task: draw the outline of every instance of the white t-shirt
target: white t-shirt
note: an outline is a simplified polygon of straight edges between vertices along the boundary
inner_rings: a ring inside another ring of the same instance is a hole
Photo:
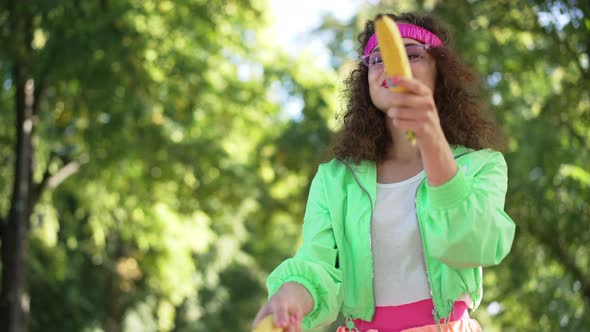
[[[385,184],[377,183],[376,203],[372,218],[372,224],[371,228],[374,268],[374,283],[376,306],[396,306],[431,298],[427,280],[423,252],[423,247],[415,207],[415,198],[417,189],[424,175],[424,171],[410,178],[401,182]],[[465,301],[471,307],[472,302],[470,296],[466,294],[459,299]]]

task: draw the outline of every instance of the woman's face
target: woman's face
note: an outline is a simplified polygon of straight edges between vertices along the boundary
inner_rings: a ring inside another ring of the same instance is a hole
[[[368,75],[368,80],[370,91],[370,95],[373,103],[380,111],[386,111],[390,107],[391,93],[387,87],[386,82],[386,75],[383,65],[379,68],[369,68]],[[436,77],[436,63],[432,56],[427,52],[425,52],[423,57],[410,62],[413,78],[419,80],[433,91]],[[416,40],[409,38],[403,38],[405,47],[422,44]],[[379,51],[379,45],[371,52],[373,53]]]

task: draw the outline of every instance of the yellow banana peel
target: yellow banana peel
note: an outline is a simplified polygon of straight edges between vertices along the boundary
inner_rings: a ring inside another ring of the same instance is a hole
[[[253,332],[283,332],[283,328],[275,327],[273,319],[273,315],[268,315],[260,321],[260,322],[253,330]]]
[[[393,19],[385,15],[378,15],[375,20],[375,29],[380,50],[381,55],[383,59],[387,81],[390,91],[397,92],[402,92],[406,89],[400,86],[395,86],[390,79],[395,76],[411,78],[412,74],[407,54],[405,49],[404,42],[397,26]],[[408,140],[413,144],[415,143],[415,137],[413,132],[409,131],[406,134]]]

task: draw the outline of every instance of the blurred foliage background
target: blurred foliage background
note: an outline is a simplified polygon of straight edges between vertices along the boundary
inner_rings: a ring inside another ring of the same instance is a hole
[[[331,52],[330,68],[319,67],[312,55],[288,53],[271,42],[267,1],[259,0],[182,0],[2,1],[0,7],[0,218],[2,237],[3,297],[11,292],[11,279],[14,229],[24,230],[22,258],[23,272],[15,275],[23,279],[18,303],[24,315],[18,331],[246,331],[266,296],[264,277],[296,248],[308,186],[319,162],[326,160],[332,134],[337,131],[341,82],[356,60],[356,38],[365,20],[382,11],[430,10],[445,20],[455,36],[455,45],[462,57],[480,72],[491,110],[510,138],[506,155],[509,167],[509,189],[506,209],[519,226],[511,255],[498,267],[485,269],[485,300],[475,315],[487,331],[582,331],[590,324],[590,169],[590,2],[578,0],[559,1],[465,0],[431,1],[374,1],[362,5],[355,16],[343,22],[328,14],[314,32],[323,36]],[[19,202],[14,190],[20,179],[30,188],[25,223],[14,218]],[[30,128],[30,159],[18,157],[27,150],[17,145],[18,125]],[[302,108],[299,116],[289,116],[287,104]],[[17,115],[30,111],[30,123]],[[7,331],[6,318],[0,328]]]

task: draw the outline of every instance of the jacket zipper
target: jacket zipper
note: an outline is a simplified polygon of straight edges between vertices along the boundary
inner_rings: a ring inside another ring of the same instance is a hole
[[[426,272],[428,286],[430,295],[433,300],[433,310],[432,314],[435,322],[438,326],[440,319],[434,298],[430,278],[428,267],[429,266],[426,253],[426,244],[424,240],[421,222],[420,221],[420,216],[417,202],[417,198],[420,187],[424,184],[424,179],[422,179],[415,193],[414,206],[416,213],[421,238],[423,246],[423,252],[425,272]],[[457,155],[453,157],[456,160],[464,155],[465,155],[471,152],[469,151]]]
[[[371,263],[371,286],[373,294],[372,299],[372,307],[374,312],[375,304],[374,281],[374,270],[372,242],[371,229],[371,225],[369,228],[369,244],[371,255],[370,261]],[[358,178],[355,173],[349,165],[343,162],[342,162],[349,170],[353,176],[355,180],[359,186],[367,195],[370,201],[371,205],[371,219],[373,212],[373,201],[367,189],[363,186]],[[350,314],[346,319],[351,318]],[[353,323],[352,327],[356,329]],[[352,319],[349,320],[352,322]]]
[[[414,206],[416,213],[419,229],[423,247],[424,267],[427,278],[427,282],[430,296],[433,300],[433,309],[432,313],[434,321],[438,326],[440,319],[438,315],[438,311],[434,299],[426,255],[426,245],[423,237],[422,228],[420,221],[420,216],[417,204],[417,198],[418,192],[424,181],[424,179],[422,179],[416,191],[414,199]],[[340,163],[344,164],[351,173],[359,186],[368,196],[371,204],[371,219],[373,212],[373,203],[369,193],[359,180],[355,173],[349,165],[340,159]],[[373,286],[374,280],[373,252],[372,245],[371,229],[369,229],[369,245],[371,253],[371,281]],[[347,322],[352,323],[351,327],[355,328],[350,314],[346,318]],[[455,156],[454,157],[455,160],[469,153],[471,153],[468,151]],[[374,287],[372,286],[373,293],[372,302],[373,311],[375,306],[374,300],[375,301]]]
[[[430,295],[433,300],[433,310],[432,314],[436,324],[439,320],[438,315],[438,311],[435,304],[433,294],[428,267],[426,256],[426,250],[424,240],[423,241],[422,228],[420,223],[420,219],[417,206],[417,197],[418,191],[424,182],[424,178],[418,186],[415,194],[414,205],[416,211],[418,223],[419,228],[423,246],[423,254],[425,265],[424,265],[427,278],[427,282]],[[354,172],[348,164],[344,163],[351,172],[357,183],[360,187],[367,195],[371,203],[371,219],[373,212],[373,205],[371,197],[369,193],[360,182]],[[371,233],[369,230],[369,244],[371,252],[371,278],[372,284],[374,281],[373,253],[372,246],[372,242]],[[375,296],[373,287],[372,307],[374,308],[374,300]]]
[[[416,213],[419,229],[423,247],[424,266],[426,274],[428,287],[430,295],[433,301],[433,309],[432,313],[434,321],[437,325],[440,319],[438,316],[438,311],[434,299],[433,292],[431,284],[430,276],[428,268],[428,264],[426,252],[426,245],[423,237],[422,228],[420,221],[420,216],[417,204],[417,198],[419,190],[423,183],[425,179],[422,179],[415,193],[414,206]]]

